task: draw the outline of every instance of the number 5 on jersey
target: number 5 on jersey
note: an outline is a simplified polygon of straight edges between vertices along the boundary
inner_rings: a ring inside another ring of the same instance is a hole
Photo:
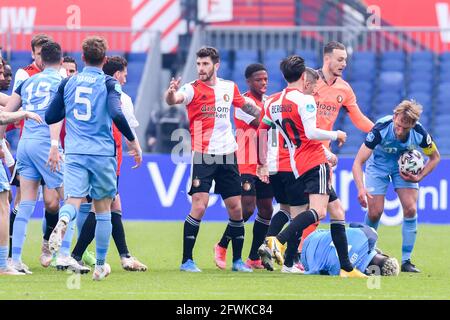
[[[89,121],[91,117],[92,108],[91,107],[91,102],[86,96],[82,96],[82,94],[87,95],[92,94],[92,88],[88,87],[79,86],[76,88],[75,97],[75,103],[79,105],[80,104],[85,105],[85,112],[82,108],[81,110],[77,108],[74,109],[74,116],[77,120],[84,121]]]

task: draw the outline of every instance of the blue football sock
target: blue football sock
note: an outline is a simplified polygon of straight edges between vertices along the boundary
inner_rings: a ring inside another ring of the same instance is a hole
[[[59,212],[59,219],[61,219],[63,217],[67,217],[69,221],[71,221],[75,219],[77,215],[77,211],[75,207],[73,205],[69,204],[66,204],[62,206]]]
[[[0,269],[5,269],[7,266],[8,248],[8,246],[0,246]]]
[[[374,222],[375,221],[371,221],[368,216],[368,213],[366,213],[365,216],[365,224],[375,229],[376,231],[377,229],[379,224],[379,220]]]
[[[402,262],[403,262],[410,259],[411,258],[411,254],[413,250],[416,239],[417,231],[417,215],[412,218],[404,218],[402,228]]]
[[[76,220],[77,230],[77,234],[78,238],[79,238],[82,228],[89,214],[92,204],[90,203],[82,203],[80,206],[78,214]]]
[[[72,242],[74,231],[75,225],[75,221],[70,221],[68,225],[65,233],[63,238],[62,245],[61,245],[59,253],[64,256],[69,256],[70,254],[70,249]]]
[[[22,250],[26,235],[27,225],[30,218],[34,211],[36,201],[21,201],[15,220],[13,228],[12,249],[12,255],[13,261],[17,263],[21,261],[21,256]]]
[[[106,258],[112,231],[111,214],[109,211],[104,213],[98,213],[95,215],[96,219],[95,237],[96,243],[96,251],[97,265],[104,265]]]

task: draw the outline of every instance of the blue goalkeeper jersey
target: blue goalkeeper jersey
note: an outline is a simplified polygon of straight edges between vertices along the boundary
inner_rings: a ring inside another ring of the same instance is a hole
[[[302,249],[301,260],[305,268],[305,274],[318,274],[339,275],[340,271],[340,265],[337,253],[329,230],[317,230],[306,238]],[[348,243],[349,255],[350,261],[354,267],[364,273],[372,258],[376,255],[375,246],[377,238],[377,232],[373,229],[365,226],[362,228],[347,228],[346,232]]]
[[[53,68],[48,68],[43,71],[22,82],[15,92],[21,96],[22,106],[24,110],[36,113],[43,119],[45,119],[45,113],[53,96],[57,93],[58,88],[62,78],[58,71]],[[50,141],[50,135],[49,126],[44,122],[40,124],[33,120],[26,120],[21,138],[22,139],[36,139]]]

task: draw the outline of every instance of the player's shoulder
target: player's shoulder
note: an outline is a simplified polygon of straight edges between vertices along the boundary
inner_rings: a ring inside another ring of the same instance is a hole
[[[379,130],[379,131],[384,129],[390,126],[393,122],[393,116],[391,115],[387,115],[377,120],[374,126],[374,129]]]
[[[353,94],[353,90],[350,84],[345,80],[341,77],[338,77],[336,81],[336,85],[337,84],[339,89],[344,91],[349,94]]]

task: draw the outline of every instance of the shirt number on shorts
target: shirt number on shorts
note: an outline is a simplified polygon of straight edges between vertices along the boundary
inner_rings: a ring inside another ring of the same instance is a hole
[[[85,105],[85,109],[87,109],[83,112],[80,112],[79,109],[75,108],[74,111],[74,117],[78,120],[82,121],[86,121],[90,120],[92,111],[91,102],[87,97],[83,96],[80,95],[83,94],[92,94],[92,88],[88,87],[78,86],[77,88],[76,86],[75,97],[75,103],[77,104],[81,104]]]

